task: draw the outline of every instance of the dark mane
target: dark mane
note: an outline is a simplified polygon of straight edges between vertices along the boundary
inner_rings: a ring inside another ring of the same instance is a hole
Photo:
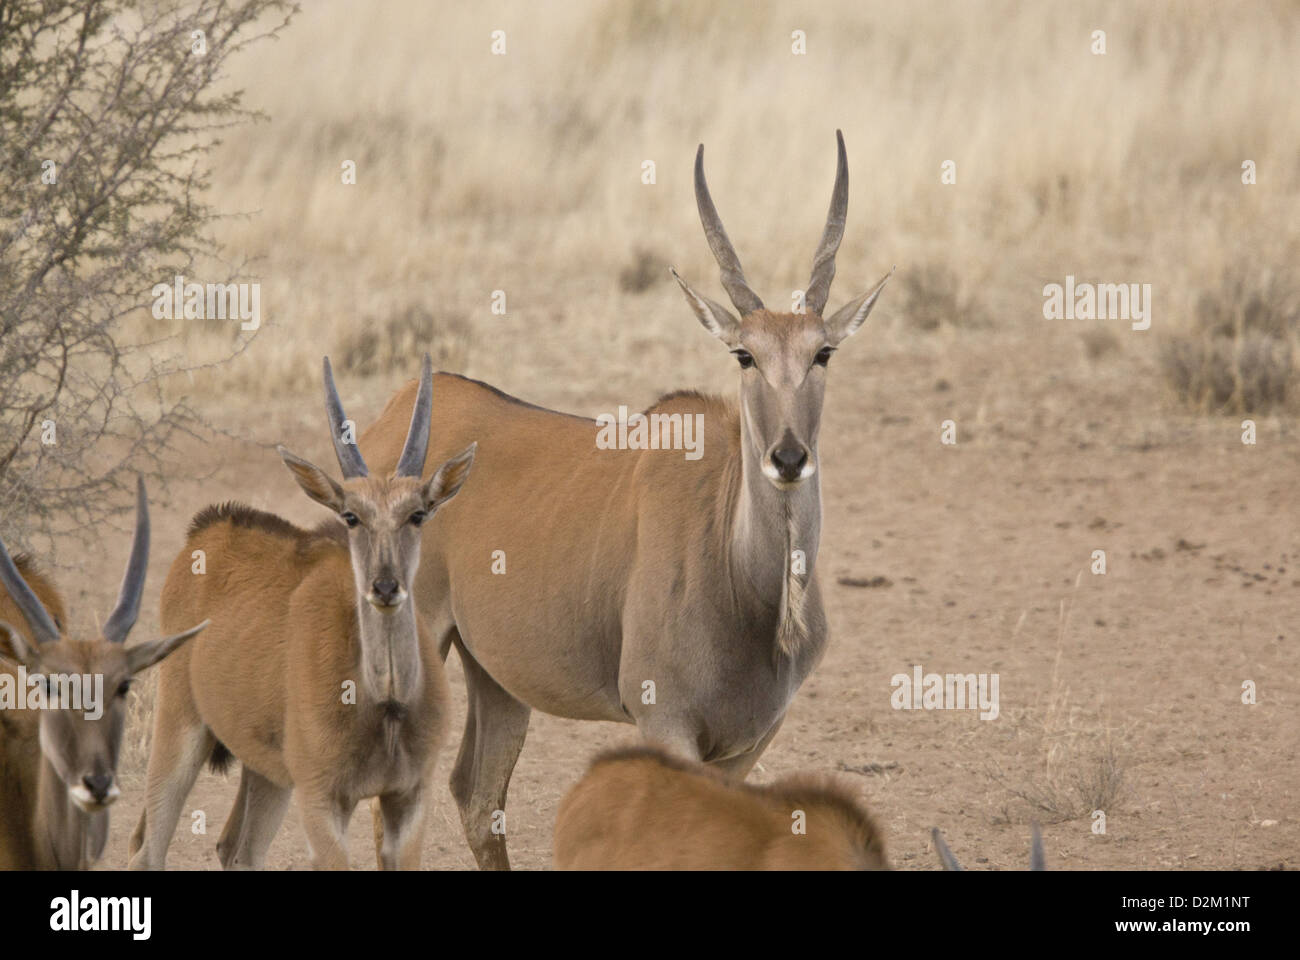
[[[270,534],[299,542],[321,539],[330,539],[346,543],[346,537],[341,526],[329,519],[310,530],[303,529],[275,514],[234,501],[209,505],[192,518],[186,537],[192,537],[208,527],[225,522],[232,526],[259,530]]]
[[[720,399],[693,389],[677,389],[662,395],[644,412],[648,412],[671,401],[680,399],[691,400],[696,400],[706,403],[714,403]]]
[[[11,555],[11,559],[14,565],[26,580],[27,574],[41,575],[42,571],[36,561],[28,554],[24,552],[19,552]]]

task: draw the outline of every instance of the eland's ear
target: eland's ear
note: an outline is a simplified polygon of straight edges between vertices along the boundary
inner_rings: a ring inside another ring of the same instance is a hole
[[[0,662],[6,662],[16,666],[24,666],[31,672],[39,669],[40,661],[39,648],[29,643],[19,629],[0,619]]]
[[[895,268],[891,268],[890,272],[881,279],[873,289],[846,304],[825,321],[827,339],[831,345],[836,345],[857,331],[866,319],[885,285],[894,274]]]
[[[442,464],[424,487],[424,497],[427,510],[431,513],[456,495],[468,477],[476,452],[476,441],[459,454]]]
[[[277,451],[301,488],[310,498],[338,513],[342,512],[344,504],[344,495],[341,486],[312,463],[298,457],[282,446],[277,446]]]
[[[696,293],[671,266],[670,272],[681,288],[697,317],[706,330],[722,341],[730,348],[739,347],[739,320],[723,306]]]
[[[203,630],[212,622],[209,618],[186,631],[154,640],[128,648],[126,652],[128,671],[133,676],[147,669],[165,658]]]

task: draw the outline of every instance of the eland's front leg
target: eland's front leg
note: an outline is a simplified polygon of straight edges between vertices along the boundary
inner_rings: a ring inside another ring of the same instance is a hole
[[[383,838],[379,856],[381,869],[388,870],[417,870],[421,864],[425,831],[427,820],[426,791],[423,783],[406,793],[384,795],[379,798],[379,805],[383,821]]]
[[[504,811],[510,778],[527,734],[531,708],[515,699],[496,683],[458,643],[466,681],[468,703],[465,729],[450,782],[451,791],[457,803],[467,840],[481,869],[509,869]]]

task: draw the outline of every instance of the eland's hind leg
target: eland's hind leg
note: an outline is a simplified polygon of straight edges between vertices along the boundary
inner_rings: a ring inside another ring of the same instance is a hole
[[[244,765],[241,772],[239,794],[218,844],[218,852],[224,869],[263,869],[266,853],[286,814],[292,795],[292,788],[280,786]]]
[[[160,869],[164,868],[167,849],[173,836],[185,802],[203,765],[212,753],[216,740],[206,726],[199,723],[176,727],[160,723],[155,725],[155,734],[147,771],[145,807],[131,844],[129,867],[137,870]]]
[[[450,782],[451,793],[456,801],[467,840],[481,869],[509,869],[504,813],[507,792],[513,769],[526,737],[531,710],[500,687],[466,651],[457,634],[454,639],[464,668],[468,700],[465,728]]]

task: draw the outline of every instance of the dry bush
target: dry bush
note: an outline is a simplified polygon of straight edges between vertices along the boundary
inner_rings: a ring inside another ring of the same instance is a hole
[[[1045,710],[1041,720],[1032,724],[1028,733],[1037,742],[1032,752],[1041,758],[1040,772],[1021,779],[1014,779],[995,764],[989,765],[988,776],[1032,809],[1034,815],[1053,823],[1089,817],[1095,809],[1110,814],[1125,795],[1126,790],[1122,757],[1123,732],[1114,730],[1109,723],[1087,713],[1071,703],[1070,691],[1060,676],[1061,656],[1073,602],[1072,598],[1061,602],[1057,656],[1053,667]]]
[[[231,60],[259,40],[275,36],[286,25],[292,6],[279,0],[197,0],[183,4],[141,5],[114,0],[51,0],[41,3],[0,3],[0,385],[0,507],[5,535],[14,546],[72,531],[84,538],[114,514],[130,508],[136,472],[163,481],[178,443],[203,423],[185,399],[165,396],[163,380],[193,367],[154,320],[136,328],[125,322],[133,315],[151,316],[154,287],[222,255],[211,229],[218,216],[209,196],[209,155],[223,134],[258,116],[224,80]],[[206,279],[225,282],[243,278],[237,267]],[[195,33],[205,37],[204,53],[193,52]]]
[[[489,290],[506,288],[520,308],[502,321],[503,335],[530,338],[527,365],[511,351],[478,351],[470,372],[536,400],[556,402],[556,384],[598,390],[616,364],[631,390],[652,391],[663,371],[609,341],[611,312],[662,356],[682,357],[686,325],[661,319],[674,292],[628,256],[642,246],[665,256],[691,281],[721,295],[695,209],[691,173],[696,145],[703,141],[714,198],[754,288],[772,302],[806,283],[834,175],[834,129],[843,127],[851,168],[850,212],[830,304],[840,304],[898,263],[879,309],[896,316],[910,282],[913,317],[922,328],[970,326],[983,309],[994,323],[1033,317],[1026,278],[1043,276],[1045,263],[1096,273],[1102,264],[1128,264],[1160,289],[1188,288],[1196,257],[1225,243],[1254,250],[1263,236],[1293,236],[1300,126],[1276,122],[1294,109],[1294,50],[1300,39],[1300,7],[1265,1],[1247,18],[1231,7],[1166,2],[1105,7],[963,3],[753,2],[493,3],[492,10],[509,37],[508,56],[491,56],[478,5],[389,0],[358,18],[349,0],[314,0],[269,56],[247,56],[236,77],[276,121],[255,131],[231,130],[213,180],[224,205],[256,215],[222,224],[230,249],[260,260],[269,325],[240,366],[251,396],[307,390],[322,349],[347,340],[359,316],[382,315],[375,298],[479,316]],[[1263,175],[1255,188],[1240,185],[1235,144],[1250,144]],[[1093,57],[1087,39],[1104,18],[1111,54]],[[792,56],[789,33],[795,20],[810,38],[810,56]],[[957,185],[940,185],[938,163],[951,156],[959,165]],[[339,184],[338,163],[358,161],[357,186]],[[642,183],[641,163],[657,162],[657,184]],[[1079,117],[1089,117],[1091,135],[1078,137]]]
[[[1300,296],[1294,284],[1278,275],[1240,267],[1226,269],[1218,286],[1199,295],[1192,324],[1167,336],[1161,343],[1161,364],[1167,381],[1180,401],[1201,412],[1262,413],[1285,406],[1295,387],[1295,342],[1300,329]]]
[[[900,271],[899,285],[901,289],[902,311],[914,328],[925,331],[934,331],[945,325],[962,328],[988,327],[990,320],[983,306],[963,290],[962,282],[956,272],[945,265],[930,261],[916,269],[907,269]]]
[[[435,369],[462,370],[468,361],[472,336],[469,322],[463,315],[453,314],[437,319],[428,310],[416,305],[409,305],[380,320],[368,318],[346,330],[339,345],[338,362],[342,369],[355,376],[383,375],[394,373],[405,377],[413,370],[415,361],[426,352],[432,356]]]
[[[1080,336],[1087,358],[1093,362],[1099,361],[1119,351],[1121,346],[1121,342],[1118,336],[1112,331],[1102,326],[1095,329],[1084,331]]]
[[[632,253],[632,261],[619,273],[619,286],[625,293],[642,293],[651,287],[669,278],[668,263],[666,259],[643,247],[639,247]]]

